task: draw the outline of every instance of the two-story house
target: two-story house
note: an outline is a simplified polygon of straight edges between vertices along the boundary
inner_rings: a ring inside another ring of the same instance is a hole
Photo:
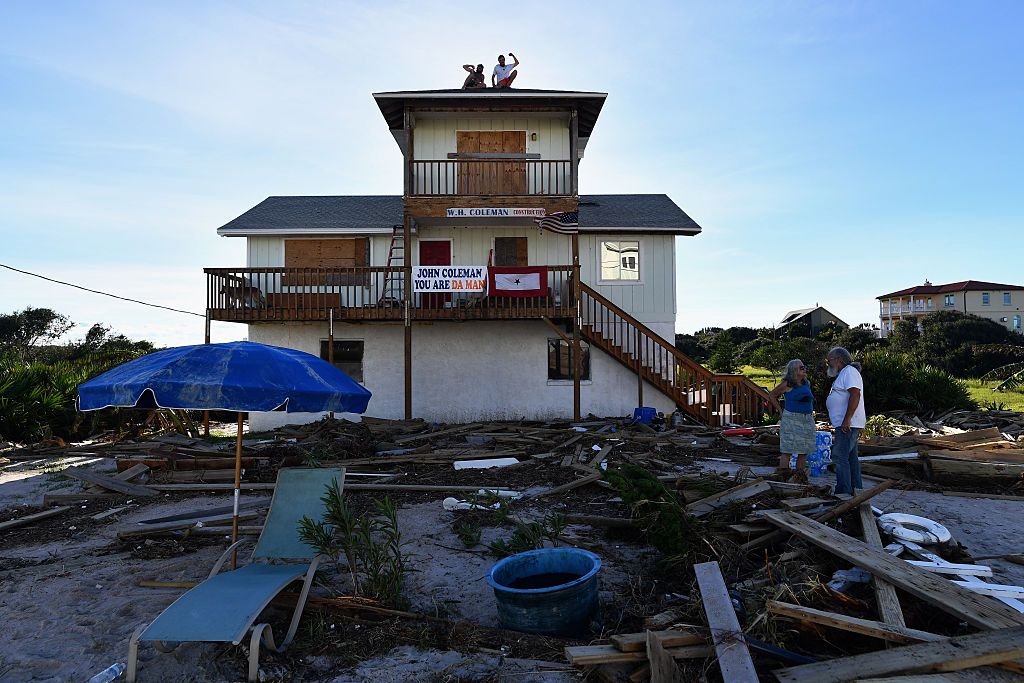
[[[891,333],[896,321],[905,318],[917,320],[920,328],[920,319],[927,314],[942,310],[971,314],[990,319],[1017,333],[1022,333],[1022,312],[1024,308],[1024,286],[1010,285],[970,280],[940,285],[934,285],[927,281],[923,284],[876,297],[880,304],[880,322],[881,336],[886,337]]]
[[[249,340],[304,350],[330,360],[374,393],[367,414],[386,418],[419,417],[440,421],[623,415],[644,404],[669,412],[678,407],[711,424],[751,419],[763,408],[763,392],[743,377],[713,374],[673,348],[676,305],[675,238],[696,236],[702,229],[665,194],[579,195],[579,168],[606,97],[606,93],[484,89],[376,93],[374,97],[402,156],[404,187],[402,196],[272,196],[217,230],[219,235],[246,239],[246,268],[208,268],[208,319],[245,323]],[[264,414],[251,417],[255,429],[320,417]]]

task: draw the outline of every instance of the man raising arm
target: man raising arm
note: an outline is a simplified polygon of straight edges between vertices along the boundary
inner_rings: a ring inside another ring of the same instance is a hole
[[[481,89],[485,88],[485,80],[483,74],[483,64],[478,64],[475,69],[471,64],[464,64],[463,67],[469,73],[461,89]]]
[[[506,88],[510,87],[517,76],[516,68],[520,63],[513,53],[509,52],[509,56],[513,58],[515,64],[506,65],[504,55],[498,55],[498,65],[495,66],[492,75],[492,86],[496,88]]]

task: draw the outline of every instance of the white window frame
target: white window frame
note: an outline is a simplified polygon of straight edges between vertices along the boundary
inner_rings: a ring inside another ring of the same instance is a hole
[[[951,294],[945,294],[944,297],[944,304],[943,304],[945,308],[950,308],[955,306],[955,295]]]
[[[981,306],[991,306],[991,297],[990,292],[981,292]]]
[[[643,270],[646,257],[646,250],[644,241],[638,237],[614,238],[604,238],[599,234],[596,243],[596,256],[597,280],[599,284],[630,285],[640,285],[644,284]],[[638,280],[611,279],[604,279],[601,257],[602,255],[602,247],[605,242],[628,242],[636,242],[638,246],[638,264],[637,268]]]

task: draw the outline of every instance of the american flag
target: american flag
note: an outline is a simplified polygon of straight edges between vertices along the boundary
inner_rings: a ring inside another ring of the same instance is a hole
[[[549,214],[542,218],[534,219],[538,226],[537,227],[561,234],[578,234],[579,230],[578,217],[578,212],[573,211],[571,212],[560,212]]]

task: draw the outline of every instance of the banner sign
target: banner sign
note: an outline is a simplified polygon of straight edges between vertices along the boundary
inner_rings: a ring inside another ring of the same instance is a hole
[[[511,208],[499,207],[483,208],[476,207],[472,208],[449,208],[446,210],[448,218],[470,218],[493,217],[505,217],[509,218],[526,217],[531,218],[544,217],[546,214],[544,208]]]
[[[413,292],[484,292],[487,282],[487,268],[482,266],[417,266],[412,268]]]
[[[488,275],[490,280],[489,295],[494,296],[533,297],[548,296],[547,281],[547,266],[502,267],[494,266],[488,269]]]

